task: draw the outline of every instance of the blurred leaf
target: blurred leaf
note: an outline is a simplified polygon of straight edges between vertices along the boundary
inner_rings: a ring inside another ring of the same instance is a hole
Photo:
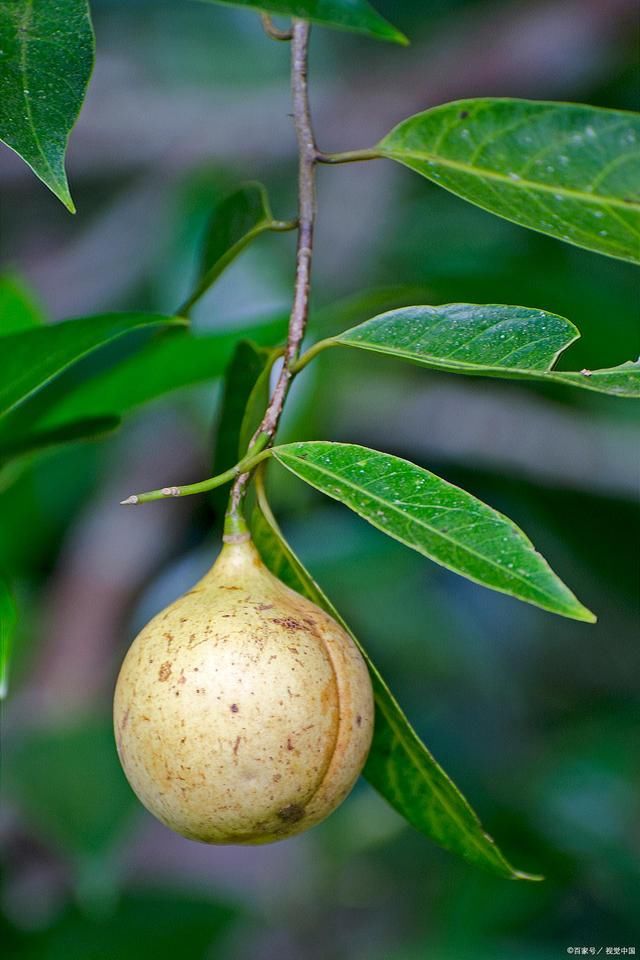
[[[333,342],[398,357],[426,367],[450,372],[514,379],[529,379],[561,382],[598,392],[627,397],[640,397],[640,362],[631,362],[606,370],[574,372],[552,370],[560,354],[580,336],[578,330],[565,318],[539,310],[516,306],[459,304],[437,306],[413,306],[387,312],[333,338]]]
[[[55,403],[42,416],[39,426],[57,425],[85,416],[123,415],[132,409],[182,387],[210,381],[222,375],[240,338],[247,337],[262,345],[277,343],[286,333],[288,318],[279,317],[275,320],[238,330],[209,334],[193,335],[189,332],[174,332],[155,339],[128,359],[103,373],[82,383]]]
[[[263,12],[306,19],[325,26],[336,27],[365,34],[374,38],[404,44],[408,42],[402,33],[380,16],[366,0],[207,0],[225,5],[253,8]]]
[[[239,455],[244,456],[254,435],[259,428],[269,403],[270,393],[271,371],[276,360],[281,354],[280,350],[276,349],[271,351],[266,359],[263,369],[256,381],[250,393],[242,421],[239,439]]]
[[[0,701],[6,697],[8,690],[9,667],[13,644],[13,638],[17,621],[17,610],[11,589],[8,582],[2,574],[0,574]]]
[[[272,360],[280,351],[262,347],[243,339],[238,345],[225,375],[225,386],[221,410],[215,458],[216,473],[223,473],[235,464],[246,452],[251,438],[258,427],[269,402],[269,376]]]
[[[45,326],[13,334],[3,339],[0,357],[0,416],[8,412],[28,398],[73,364],[91,352],[132,331],[155,326],[186,325],[185,319],[154,314],[123,313],[88,317]]]
[[[454,102],[428,110],[399,124],[379,145],[381,155],[399,161],[456,194],[499,216],[581,247],[640,264],[640,169],[638,147],[640,140],[640,114],[572,104],[489,98]]]
[[[89,418],[70,422],[60,427],[55,427],[48,429],[36,430],[5,439],[0,436],[0,462],[46,448],[68,443],[87,440],[98,439],[116,430],[121,425],[121,420],[118,416]]]
[[[34,327],[42,324],[44,320],[42,310],[33,297],[31,292],[23,281],[18,277],[11,274],[5,274],[0,277],[0,337]]]
[[[377,669],[338,613],[286,542],[263,497],[252,516],[252,533],[262,557],[272,573],[293,589],[318,605],[343,625],[361,651],[369,670],[374,691],[376,707],[374,738],[368,760],[363,773],[375,789],[416,829],[449,851],[504,877],[512,879],[539,879],[514,870],[482,827],[478,818],[456,786],[438,764],[412,728]]]
[[[24,738],[5,758],[6,790],[18,799],[26,816],[47,840],[60,845],[65,851],[78,857],[95,858],[105,854],[122,835],[130,814],[136,809],[135,799],[123,775],[117,757],[110,723],[84,718],[68,726],[29,731]]]
[[[113,912],[100,916],[89,916],[71,908],[45,932],[21,933],[14,947],[5,954],[5,960],[79,960],[172,960],[182,957],[198,960],[214,956],[210,950],[228,927],[236,912],[233,908],[193,894],[186,894],[173,890],[165,892],[151,890],[126,893]]]
[[[275,220],[271,211],[267,191],[261,183],[251,182],[243,185],[220,200],[209,221],[204,242],[204,246],[198,279],[194,289],[178,312],[186,314],[197,300],[207,291],[230,263],[255,239],[263,233],[272,230],[279,231],[291,229],[293,225]]]
[[[224,390],[216,438],[213,476],[222,473],[234,466],[245,452],[266,408],[268,401],[269,373],[274,350],[243,340],[238,343],[225,375]],[[226,486],[212,491],[212,498],[218,516],[224,516],[229,491]]]
[[[73,213],[75,208],[70,195],[64,165],[64,159],[68,137],[80,111],[93,66],[94,52],[94,39],[87,0],[5,0],[0,6],[0,49],[2,53],[2,73],[0,77],[0,138],[26,161],[33,171]]]
[[[595,618],[558,578],[522,531],[510,520],[458,487],[403,459],[356,445],[325,442],[301,442],[274,447],[273,456],[293,473],[327,495],[343,503],[380,530],[445,567],[482,585],[572,619],[594,623]]]

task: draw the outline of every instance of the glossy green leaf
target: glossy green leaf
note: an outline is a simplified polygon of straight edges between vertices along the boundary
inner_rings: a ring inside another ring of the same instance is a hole
[[[362,33],[377,39],[404,44],[408,42],[405,36],[387,21],[365,0],[207,0],[211,2],[238,7],[246,7],[277,15],[288,16],[305,19],[318,24]]]
[[[38,422],[38,426],[55,426],[86,416],[95,417],[116,414],[121,416],[141,405],[183,387],[211,381],[223,375],[241,335],[246,336],[260,344],[269,345],[279,341],[286,332],[287,318],[280,317],[275,320],[238,331],[194,335],[185,331],[166,333],[154,340],[123,362],[103,373],[82,383],[54,403]]]
[[[461,304],[448,304],[439,306],[413,306],[387,312],[371,319],[333,338],[333,342],[405,359],[421,366],[455,373],[513,379],[531,379],[565,383],[598,392],[624,397],[640,397],[640,362],[628,362],[618,367],[602,370],[573,372],[552,370],[563,351],[580,336],[578,330],[565,318],[539,310],[516,306]]]
[[[6,414],[36,392],[69,367],[93,351],[133,331],[153,327],[162,327],[187,324],[183,318],[166,316],[155,314],[123,313],[94,316],[67,321],[21,332],[3,338],[0,356],[0,415]],[[88,411],[80,411],[86,416],[90,415]]]
[[[511,879],[539,879],[515,870],[507,861],[493,840],[484,830],[477,816],[459,790],[436,761],[414,731],[374,664],[326,596],[285,541],[264,499],[254,511],[251,524],[254,541],[271,572],[292,588],[325,610],[345,627],[358,646],[368,666],[374,691],[376,709],[374,737],[368,760],[363,773],[374,788],[416,829],[447,850],[499,875]]]
[[[510,520],[468,493],[420,467],[400,458],[356,445],[325,442],[300,442],[275,447],[272,455],[292,472],[322,492],[343,503],[380,530],[445,567],[484,586],[507,594],[557,614],[582,621],[593,622],[595,618],[560,580],[521,530]]]
[[[17,611],[10,585],[4,576],[0,573],[0,701],[6,697],[8,690],[9,668],[13,645],[13,638],[17,622]]]
[[[519,224],[599,253],[640,263],[640,114],[573,104],[507,99],[476,99],[445,104],[408,119],[395,128],[378,146],[381,155],[401,162],[454,193],[491,212]]]
[[[70,195],[64,164],[67,141],[81,108],[93,66],[94,40],[87,0],[3,0],[0,7],[0,138],[26,161],[33,171],[73,213],[75,208]]]
[[[11,274],[0,275],[0,337],[15,333],[40,325],[44,322],[44,315],[39,305],[25,283],[18,277]]]
[[[0,464],[11,459],[48,448],[74,442],[99,439],[118,429],[121,423],[121,418],[115,416],[107,417],[88,418],[70,422],[59,427],[18,432],[14,436],[10,433],[3,437],[0,433]]]
[[[194,289],[178,312],[186,313],[192,306],[213,284],[232,261],[256,238],[267,231],[291,229],[292,225],[275,220],[272,214],[267,193],[263,185],[255,181],[244,184],[222,198],[211,215],[205,236],[199,274]]]

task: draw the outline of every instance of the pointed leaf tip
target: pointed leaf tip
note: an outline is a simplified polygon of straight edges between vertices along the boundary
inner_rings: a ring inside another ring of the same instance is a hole
[[[87,0],[62,0],[35,3],[31,0],[13,0],[0,5],[0,48],[3,52],[3,70],[0,85],[0,139],[23,159],[71,213],[75,213],[75,206],[69,192],[64,164],[68,138],[77,119],[85,96],[93,65],[95,43]],[[54,37],[56,42],[45,42]]]

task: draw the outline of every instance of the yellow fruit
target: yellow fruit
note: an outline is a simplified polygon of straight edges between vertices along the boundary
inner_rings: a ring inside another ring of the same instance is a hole
[[[147,809],[170,828],[188,838],[209,843],[265,843],[282,839],[322,821],[348,794],[362,768],[370,746],[373,724],[373,697],[368,671],[353,641],[336,621],[314,604],[285,586],[267,570],[252,542],[226,543],[212,569],[195,587],[150,622],[133,642],[121,669],[115,692],[114,721],[119,757],[130,784]]]

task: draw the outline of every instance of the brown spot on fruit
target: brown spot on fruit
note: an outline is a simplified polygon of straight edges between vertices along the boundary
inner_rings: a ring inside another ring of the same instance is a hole
[[[283,808],[278,811],[278,817],[286,823],[297,823],[304,817],[305,811],[304,807],[294,803]]]
[[[160,682],[164,682],[168,680],[171,674],[172,670],[172,663],[169,661],[164,661],[159,668],[158,679]]]
[[[272,618],[272,622],[282,626],[289,630],[299,630],[303,629],[303,625],[297,620],[293,618],[289,617],[283,618]]]
[[[237,713],[239,712],[239,708],[237,704],[233,703],[232,705],[231,703],[230,709],[232,713]]]

